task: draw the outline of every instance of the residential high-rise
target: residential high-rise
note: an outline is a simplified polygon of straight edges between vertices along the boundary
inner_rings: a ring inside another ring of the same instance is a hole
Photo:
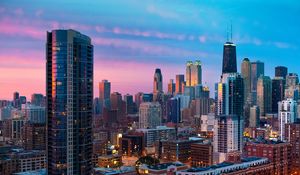
[[[281,78],[286,79],[286,77],[288,73],[288,68],[284,66],[279,66],[275,67],[275,77],[283,77]]]
[[[186,86],[191,87],[191,86],[195,86],[199,84],[202,84],[202,72],[201,61],[197,60],[193,63],[192,61],[188,61],[186,65]]]
[[[168,94],[174,95],[175,91],[175,84],[173,79],[170,79],[169,83],[168,84]]]
[[[223,53],[223,61],[222,74],[227,73],[236,73],[237,71],[236,54],[236,45],[233,43],[228,41],[224,44]]]
[[[285,141],[286,141],[285,134],[285,125],[289,123],[294,123],[297,119],[297,103],[295,100],[291,99],[287,99],[278,103],[278,112],[279,128],[280,140]]]
[[[248,58],[244,58],[243,62],[242,60],[241,71],[241,75],[244,81],[244,102],[245,102],[249,99],[251,94],[250,95],[251,91],[251,64]]]
[[[278,111],[278,102],[282,101],[283,99],[284,101],[285,85],[285,79],[282,77],[274,77],[276,78],[272,79],[272,113],[277,113]]]
[[[161,71],[158,67],[155,71],[154,75],[153,88],[153,93],[154,101],[159,101],[161,100],[161,96],[163,92],[163,79]]]
[[[259,107],[260,112],[260,116],[265,116],[265,114],[270,113],[272,110],[272,84],[271,80],[269,76],[260,76],[257,82],[257,104]]]
[[[176,75],[176,83],[175,85],[176,87],[175,86],[176,94],[182,94],[183,92],[182,83],[184,83],[184,75],[180,74],[178,75]]]
[[[157,102],[145,102],[140,104],[139,113],[139,128],[156,128],[156,127],[161,125],[162,116],[161,105]]]
[[[242,152],[243,148],[243,123],[244,121],[240,116],[236,115],[218,115],[220,116],[216,116],[214,127],[214,144],[213,149],[214,147],[214,151],[218,156],[218,160],[215,161],[219,163],[222,162],[227,159],[226,158],[227,153],[231,152],[232,151],[237,151]]]
[[[111,83],[107,80],[102,80],[99,84],[99,92],[100,108],[100,113],[102,113],[103,109],[103,107],[110,108],[110,101],[111,87]]]
[[[258,79],[260,76],[264,76],[264,63],[260,61],[255,61],[257,62],[251,62],[251,91],[256,91],[257,87],[257,83]]]
[[[53,175],[59,175],[63,174],[70,175],[74,174],[81,175],[90,175],[92,172],[92,116],[93,94],[93,46],[89,37],[74,30],[54,30],[47,32],[46,55],[46,82],[47,110],[47,155],[48,159],[47,164],[47,173]]]

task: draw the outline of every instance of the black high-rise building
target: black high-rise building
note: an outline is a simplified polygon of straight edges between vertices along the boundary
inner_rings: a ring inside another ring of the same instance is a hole
[[[75,174],[80,175],[90,175],[92,172],[92,117],[93,95],[93,46],[89,37],[73,30],[54,30],[47,33],[46,54],[47,63],[46,64],[46,84],[47,106],[47,155],[48,159],[47,164],[47,174],[56,175],[71,175]]]
[[[285,84],[285,79],[282,78],[284,77],[274,77],[276,78],[272,79],[272,113],[278,113],[278,102],[284,100]]]
[[[288,68],[283,66],[279,66],[275,67],[275,77],[283,77],[283,79],[286,79],[286,77],[288,73]]]
[[[223,52],[223,62],[222,73],[236,73],[237,71],[236,54],[236,45],[234,43],[230,42],[226,42],[224,45]]]

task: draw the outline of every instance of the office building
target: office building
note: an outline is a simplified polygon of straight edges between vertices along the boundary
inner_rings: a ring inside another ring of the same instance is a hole
[[[37,94],[35,93],[31,95],[31,104],[32,104],[36,106],[41,106],[45,107],[46,103],[45,95],[44,97],[43,94]]]
[[[39,106],[28,104],[23,104],[22,107],[22,111],[24,114],[26,120],[31,123],[36,123],[45,124],[46,122],[46,111],[45,107]]]
[[[141,104],[139,110],[139,128],[156,128],[156,127],[161,125],[162,115],[161,106],[159,103],[155,102],[145,102]]]
[[[260,76],[257,82],[257,106],[259,106],[260,114],[260,116],[265,116],[267,113],[271,113],[272,111],[272,83],[270,77],[266,76]]]
[[[176,75],[176,85],[175,83],[176,88],[175,86],[176,94],[183,94],[183,89],[184,91],[183,87],[184,79],[184,75],[180,74],[178,75]]]
[[[47,158],[47,173],[53,175],[69,174],[88,175],[92,174],[92,117],[93,95],[93,46],[89,37],[73,30],[53,30],[47,33],[46,55],[47,59],[46,67],[47,75],[46,73],[47,111]]]
[[[285,141],[286,141],[285,134],[285,128],[286,124],[290,123],[294,123],[297,119],[297,103],[295,100],[291,99],[287,99],[278,103],[278,112],[279,128],[279,132],[280,140]]]
[[[143,140],[144,138],[143,133],[137,132],[133,132],[135,133],[129,133],[123,134],[121,138],[118,139],[120,139],[119,144],[120,142],[120,151],[123,156],[130,156],[128,157],[134,156],[138,157],[138,156],[142,155],[142,151],[146,148],[145,147]]]
[[[288,68],[284,66],[279,66],[275,67],[275,77],[283,77],[281,78],[286,79],[286,77],[288,73]]]
[[[168,94],[173,95],[175,94],[175,84],[173,79],[170,79],[169,83],[168,84]]]
[[[27,122],[27,124],[26,122],[22,128],[22,132],[21,135],[23,141],[23,145],[26,150],[46,150],[46,124],[32,123]]]
[[[110,101],[111,87],[111,83],[107,80],[102,80],[99,84],[99,92],[100,108],[100,113],[101,115],[104,107],[106,108],[110,108]]]
[[[181,104],[180,99],[179,97],[173,97],[169,99],[168,98],[167,105],[167,109],[166,107],[167,115],[167,122],[178,123],[182,121],[181,112],[181,106],[180,108]]]
[[[256,91],[257,87],[257,83],[258,79],[260,76],[264,76],[264,63],[260,61],[255,61],[257,62],[251,62],[251,91]]]
[[[251,63],[248,58],[244,58],[243,62],[242,60],[241,71],[241,75],[244,81],[244,102],[245,102],[250,98],[251,92]]]
[[[195,62],[191,61],[188,61],[186,64],[186,86],[191,87],[191,86],[195,86],[199,84],[202,84],[202,72],[201,61],[197,60]]]
[[[299,79],[298,74],[294,73],[289,73],[286,77],[286,88],[290,87],[295,88],[296,88],[296,87],[299,83]]]
[[[276,78],[272,79],[272,113],[277,113],[278,111],[278,102],[282,101],[283,99],[284,101],[285,85],[285,79],[284,79],[281,77],[274,77]]]
[[[237,71],[236,54],[236,45],[233,43],[228,41],[228,42],[225,43],[223,49],[223,59],[222,74],[227,73],[236,73]]]

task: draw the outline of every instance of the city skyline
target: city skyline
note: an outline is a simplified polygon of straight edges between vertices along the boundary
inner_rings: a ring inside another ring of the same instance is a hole
[[[203,83],[207,82],[213,94],[213,83],[219,81],[222,65],[222,46],[226,41],[226,32],[231,20],[233,25],[233,41],[237,46],[237,60],[238,72],[240,72],[240,65],[244,57],[248,57],[251,61],[262,60],[265,64],[265,74],[274,78],[275,67],[279,65],[288,67],[290,72],[299,73],[297,57],[299,57],[298,41],[294,38],[299,30],[299,26],[293,24],[300,2],[294,1],[285,4],[274,1],[267,10],[263,8],[265,1],[257,6],[257,1],[245,3],[236,2],[235,8],[232,7],[232,3],[208,1],[187,4],[179,1],[170,4],[162,1],[154,3],[150,1],[140,3],[133,1],[127,1],[93,2],[94,7],[81,8],[81,3],[71,3],[67,1],[54,3],[48,1],[24,4],[11,1],[4,1],[0,3],[0,24],[5,27],[0,29],[1,48],[0,55],[0,99],[12,99],[13,92],[17,91],[29,98],[32,93],[45,93],[45,57],[44,53],[46,31],[62,28],[68,29],[72,28],[90,36],[95,47],[95,61],[94,96],[98,96],[98,83],[105,79],[111,82],[112,92],[117,91],[123,94],[129,93],[134,95],[138,92],[152,92],[153,71],[157,68],[162,70],[164,92],[166,92],[169,79],[175,79],[177,73],[184,74],[186,60],[202,60]],[[279,13],[281,7],[288,9],[289,13]],[[256,7],[256,13],[249,12],[245,9]],[[70,5],[70,7],[56,9],[55,6]],[[262,15],[265,11],[275,15],[266,16]],[[270,20],[270,16],[277,18],[275,23]],[[103,8],[96,7],[111,7],[112,12]],[[276,26],[285,26],[284,31]],[[76,13],[70,9],[77,9]],[[85,13],[85,18],[80,16]],[[52,14],[57,13],[60,17]],[[142,76],[138,72],[143,72]],[[123,18],[119,17],[126,14]]]

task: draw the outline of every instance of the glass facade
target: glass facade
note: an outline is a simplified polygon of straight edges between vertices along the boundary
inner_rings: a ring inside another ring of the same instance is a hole
[[[223,53],[223,64],[222,73],[235,73],[237,72],[236,55],[236,45],[231,42],[227,42],[224,44]]]
[[[73,30],[55,30],[47,33],[47,39],[46,52],[47,62],[46,66],[47,72],[46,76],[47,82],[47,123],[48,131],[47,135],[48,143],[47,147],[48,157],[48,174],[91,174],[92,166],[92,136],[92,113],[93,91],[93,47],[90,38]]]

